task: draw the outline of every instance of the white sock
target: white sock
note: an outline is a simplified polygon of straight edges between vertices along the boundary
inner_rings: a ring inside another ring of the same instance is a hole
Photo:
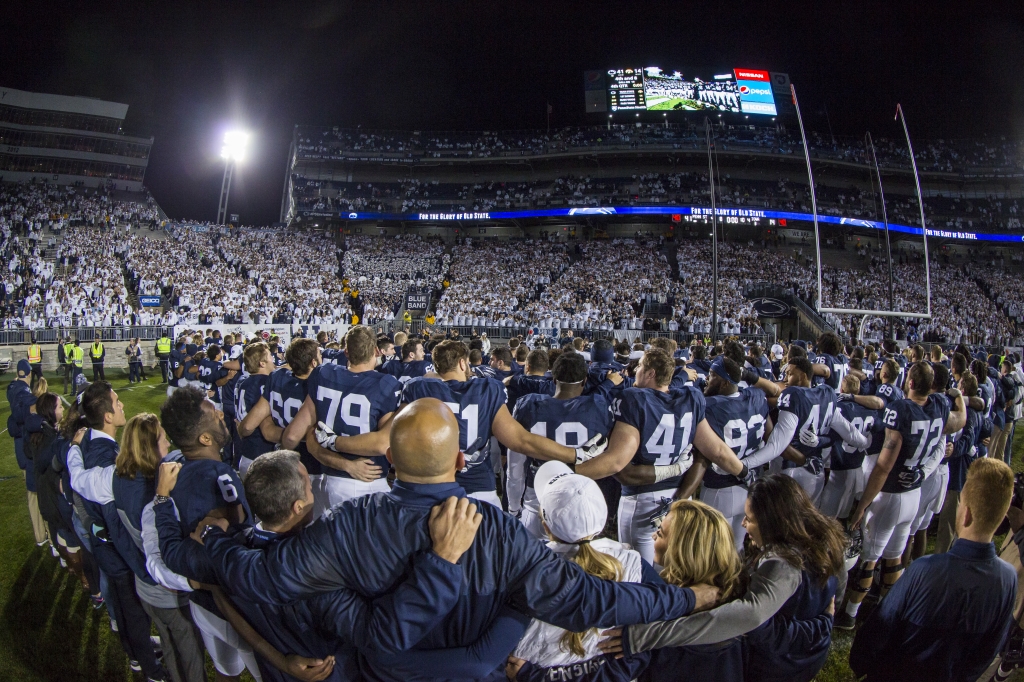
[[[862,603],[858,602],[853,602],[851,599],[847,604],[845,609],[847,614],[855,619]]]

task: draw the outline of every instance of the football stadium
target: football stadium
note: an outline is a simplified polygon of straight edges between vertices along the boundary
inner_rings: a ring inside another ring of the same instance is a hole
[[[61,19],[25,3],[3,48],[13,68],[0,75],[0,364],[6,393],[0,399],[0,679],[164,682],[333,680],[790,681],[1024,680],[1024,568],[1024,372],[1024,131],[1011,121],[1024,90],[1004,74],[975,78],[995,58],[1024,61],[1011,45],[1024,31],[1019,9],[938,18],[900,7],[876,16],[829,7],[822,21],[845,33],[841,49],[781,8],[743,20],[776,38],[739,39],[748,25],[712,11],[700,20],[672,6],[633,14],[628,48],[622,47],[622,17],[534,8],[369,9],[321,1],[304,7],[191,6],[179,16],[148,7],[103,8]],[[975,84],[993,111],[942,111],[919,81],[936,73]],[[911,37],[899,48],[906,74],[881,66],[879,25],[898,20],[948,41]],[[949,40],[989,56],[954,60]],[[687,45],[667,39],[672,24],[684,28]]]

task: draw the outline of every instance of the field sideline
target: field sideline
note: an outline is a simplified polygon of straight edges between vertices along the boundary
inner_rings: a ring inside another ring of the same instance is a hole
[[[116,636],[110,630],[106,609],[93,610],[79,583],[63,570],[47,548],[35,548],[28,516],[23,476],[15,461],[12,438],[5,431],[0,437],[0,572],[0,680],[16,680],[24,682],[130,682],[134,679]],[[159,383],[159,372],[151,373],[147,382],[129,387],[126,372],[112,369],[107,375],[124,404],[127,418],[144,411],[157,413],[165,397],[165,387]],[[846,664],[852,635],[837,631],[828,663],[816,679],[825,682],[846,682],[856,680]],[[1020,457],[1024,451],[1024,433],[1023,429],[1016,434],[1014,445],[1014,470],[1024,470]],[[6,398],[0,393],[0,426],[5,426],[10,412]],[[56,392],[60,387],[59,380],[47,376]],[[13,375],[6,374],[2,383],[6,387]],[[1010,679],[1024,682],[1024,673]],[[208,659],[207,669],[211,680],[213,671]]]

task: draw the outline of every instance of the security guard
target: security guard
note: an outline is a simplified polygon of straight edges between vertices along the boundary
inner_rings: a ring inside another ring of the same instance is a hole
[[[95,340],[90,350],[90,356],[92,364],[93,381],[101,380],[105,380],[104,367],[105,350],[103,344],[99,340]]]
[[[159,361],[163,383],[168,383],[168,363],[172,347],[172,341],[165,333],[156,341],[156,354]]]
[[[43,376],[42,371],[42,362],[41,349],[34,336],[32,342],[28,349],[28,361],[31,366],[31,383],[33,389],[38,381]]]
[[[78,376],[83,374],[83,370],[84,352],[80,346],[80,340],[76,339],[72,348],[71,358],[72,362],[72,375],[71,379],[72,389],[74,393],[76,380]]]
[[[74,391],[73,378],[73,370],[74,368],[73,357],[75,345],[72,342],[70,336],[66,336],[61,347],[63,351],[64,393],[69,395],[69,388]]]

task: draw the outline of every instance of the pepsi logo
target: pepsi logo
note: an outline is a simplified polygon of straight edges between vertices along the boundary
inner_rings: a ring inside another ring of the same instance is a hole
[[[739,90],[741,94],[749,94],[750,90],[748,86],[743,85],[739,87]]]

